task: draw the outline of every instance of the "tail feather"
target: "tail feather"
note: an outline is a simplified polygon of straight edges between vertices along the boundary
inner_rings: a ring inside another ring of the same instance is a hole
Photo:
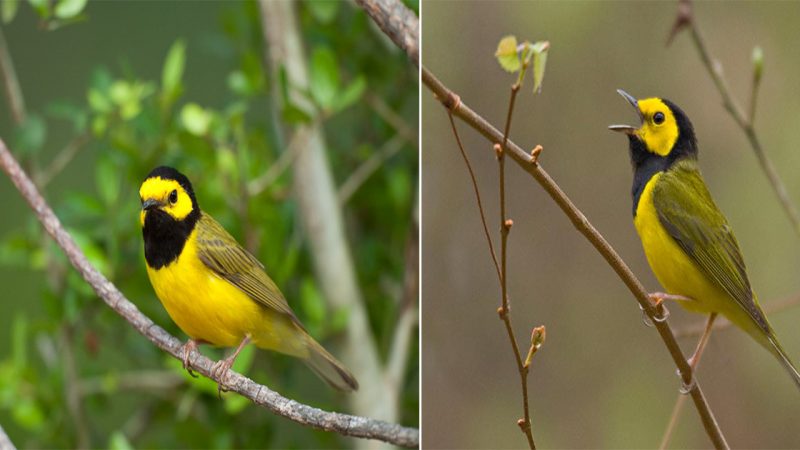
[[[354,391],[358,389],[358,383],[354,376],[335,358],[329,353],[318,343],[314,339],[308,336],[308,343],[309,357],[305,361],[308,366],[321,378],[332,387],[338,390],[346,392]]]
[[[774,335],[768,338],[772,348],[771,349],[774,354],[789,373],[800,390],[800,373],[796,367],[792,362],[777,340]]]

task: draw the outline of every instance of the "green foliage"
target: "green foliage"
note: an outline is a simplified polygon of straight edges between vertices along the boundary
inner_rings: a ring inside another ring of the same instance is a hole
[[[517,83],[521,85],[528,67],[533,63],[533,70],[534,84],[533,89],[534,93],[540,93],[543,80],[549,47],[550,45],[548,41],[538,41],[533,43],[526,41],[519,45],[515,36],[510,35],[501,39],[495,52],[495,56],[502,68],[508,72],[513,73],[518,73],[518,79]]]
[[[314,278],[305,232],[297,221],[290,167],[265,185],[257,181],[284,156],[289,127],[318,117],[324,128],[336,184],[341,185],[365,161],[397,134],[390,121],[363,100],[369,95],[381,101],[410,127],[415,128],[418,108],[416,75],[402,54],[390,54],[362,11],[334,2],[319,1],[297,4],[300,27],[309,56],[310,85],[299,100],[288,99],[289,82],[282,68],[275,77],[266,66],[258,6],[255,2],[220,4],[219,29],[204,31],[201,37],[176,36],[169,30],[155,30],[162,36],[160,53],[145,55],[145,60],[163,60],[156,70],[144,70],[134,63],[136,48],[119,48],[119,60],[75,60],[89,76],[81,92],[66,92],[40,106],[29,101],[28,121],[14,129],[13,150],[35,176],[74,141],[80,152],[44,190],[47,199],[88,258],[156,323],[185,340],[156,298],[145,273],[139,218],[138,185],[152,168],[163,163],[178,168],[193,181],[201,207],[216,218],[261,260],[307,328],[334,353],[348,323],[349,311],[330,307]],[[29,300],[36,312],[21,313],[4,335],[15,343],[11,352],[0,353],[0,422],[18,444],[30,447],[77,447],[79,437],[66,394],[77,386],[94,383],[99,387],[80,395],[91,446],[121,449],[145,447],[343,447],[352,442],[330,433],[312,431],[275,416],[233,393],[218,399],[216,383],[187,375],[178,361],[163,354],[100,301],[26,211],[25,219],[13,230],[0,236],[0,269],[36,274],[40,295]],[[418,160],[415,143],[409,141],[359,188],[344,207],[348,235],[376,342],[385,361],[397,317],[405,267],[404,246],[412,215]],[[327,409],[348,410],[347,397],[329,390],[303,363],[291,358],[249,347],[244,349],[233,368],[297,400]],[[99,11],[82,1],[29,1],[46,31],[82,18],[90,8],[93,20],[75,26],[93,28]],[[417,355],[410,355],[401,421],[412,426],[418,423]],[[133,389],[126,380],[162,370],[178,380],[177,387]],[[222,78],[203,78],[202,70],[214,64],[225,68]],[[2,1],[2,20],[12,20],[17,7]],[[23,300],[14,298],[2,306],[13,315]],[[221,358],[224,352],[203,346],[200,351],[213,359]],[[43,39],[59,39],[59,33],[43,33]],[[68,375],[67,366],[75,366],[75,380]],[[209,100],[205,92],[218,93],[217,100]],[[218,53],[206,52],[210,41]]]

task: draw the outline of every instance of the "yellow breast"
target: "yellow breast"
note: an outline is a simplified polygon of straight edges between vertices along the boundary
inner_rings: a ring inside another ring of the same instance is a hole
[[[653,202],[653,190],[662,173],[657,173],[645,185],[637,206],[634,223],[641,240],[646,257],[654,274],[667,293],[692,298],[694,302],[681,302],[681,305],[692,311],[706,313],[723,311],[730,301],[726,293],[710,281],[696,264],[678,245],[661,224]]]
[[[157,270],[147,267],[147,273],[158,297],[174,322],[190,337],[216,346],[229,347],[237,346],[246,335],[250,335],[256,346],[277,351],[299,357],[307,357],[308,353],[305,335],[289,318],[260,304],[226,280],[218,276],[202,263],[198,255],[196,236],[198,230],[193,230],[177,260]]]
[[[197,254],[196,230],[189,237],[182,252],[177,260],[157,270],[147,267],[148,275],[157,295],[174,322],[189,336],[217,346],[236,346],[253,327],[253,320],[260,317],[260,307],[242,292],[204,266]]]

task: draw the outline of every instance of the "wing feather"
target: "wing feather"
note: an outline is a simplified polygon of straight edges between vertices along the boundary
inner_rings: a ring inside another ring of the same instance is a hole
[[[721,288],[765,331],[770,332],[770,328],[755,300],[738,243],[727,220],[714,203],[694,161],[685,161],[677,163],[662,175],[654,189],[653,196],[654,205],[661,223],[678,244],[711,280]]]
[[[197,242],[199,259],[212,271],[235,286],[260,304],[289,316],[299,325],[299,322],[280,290],[264,271],[264,266],[251,254],[246,250],[210,215],[203,213],[197,224]]]

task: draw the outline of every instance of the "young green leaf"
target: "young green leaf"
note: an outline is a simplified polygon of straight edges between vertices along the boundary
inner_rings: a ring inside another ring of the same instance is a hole
[[[311,15],[322,24],[329,24],[336,16],[341,2],[333,0],[308,0],[305,2]]]
[[[162,88],[165,101],[169,103],[178,97],[182,89],[181,80],[184,72],[186,47],[185,43],[182,39],[178,39],[172,45],[169,50],[163,66],[162,75]]]
[[[20,0],[2,0],[0,3],[0,14],[2,18],[3,23],[8,23],[12,21],[15,16],[18,9],[19,4]]]
[[[366,89],[367,85],[365,77],[360,74],[356,79],[349,84],[347,86],[336,98],[332,108],[332,112],[336,113],[341,111],[356,103],[361,97]]]
[[[181,122],[186,130],[190,133],[197,136],[204,136],[208,131],[211,120],[211,114],[196,103],[188,103],[182,108],[180,116],[181,118]]]
[[[338,68],[334,54],[328,47],[318,47],[314,49],[311,60],[311,66],[310,93],[318,105],[325,109],[330,109],[337,94],[340,81]]]
[[[533,89],[534,93],[540,93],[541,91],[549,47],[550,45],[548,41],[539,41],[532,45],[534,68],[533,66],[534,85]]]
[[[521,67],[521,63],[518,51],[517,50],[517,41],[515,36],[505,36],[499,43],[495,55],[502,68],[508,72],[513,73],[518,71]]]
[[[87,0],[59,0],[54,9],[54,14],[57,18],[66,20],[78,16],[83,10],[87,4]]]

